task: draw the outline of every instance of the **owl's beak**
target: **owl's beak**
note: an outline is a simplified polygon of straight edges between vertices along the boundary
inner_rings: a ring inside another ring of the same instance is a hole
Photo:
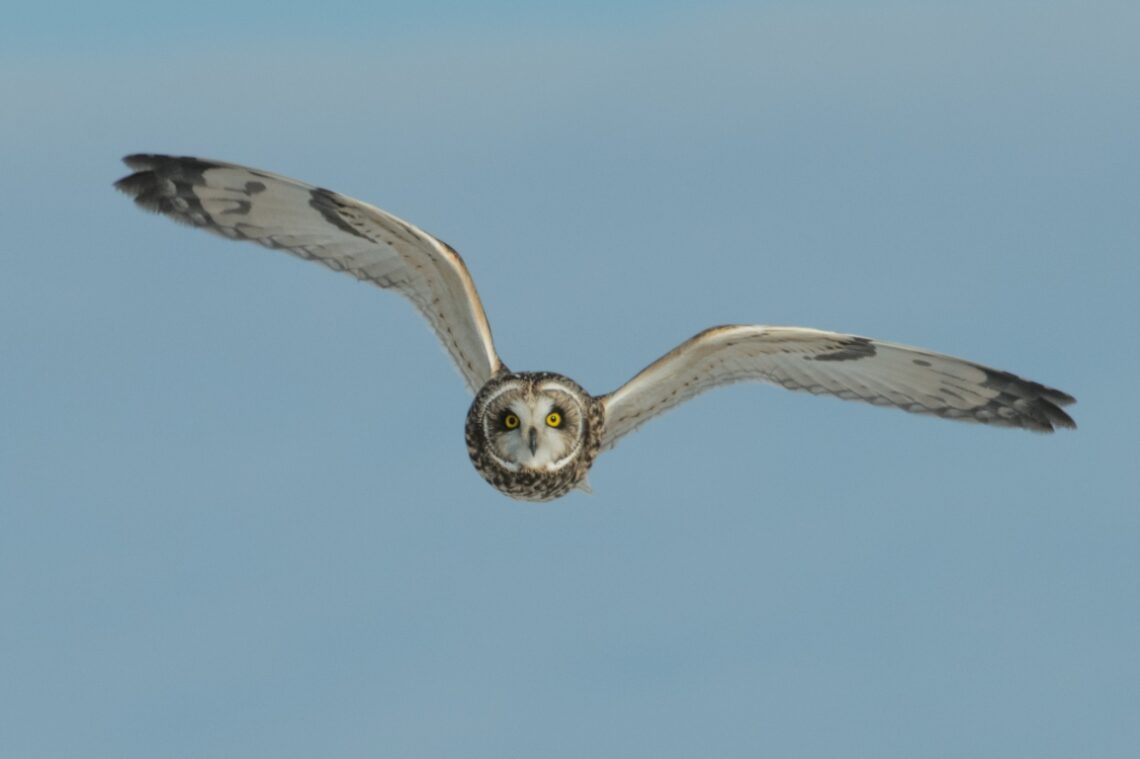
[[[529,430],[528,436],[529,448],[532,454],[535,455],[536,453],[538,442],[538,436],[537,429],[532,426]]]

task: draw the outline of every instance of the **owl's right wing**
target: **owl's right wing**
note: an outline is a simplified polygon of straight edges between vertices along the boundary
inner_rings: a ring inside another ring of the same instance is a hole
[[[455,362],[469,389],[474,393],[503,366],[495,351],[487,318],[469,272],[456,251],[433,236],[383,210],[335,192],[249,167],[188,157],[140,154],[124,157],[124,162],[136,172],[119,180],[114,186],[133,197],[138,206],[234,240],[248,240],[272,248],[278,248],[387,289],[394,289],[410,300],[427,320]]]
[[[1075,423],[1060,407],[1075,401],[1068,394],[1005,372],[946,355],[857,336],[806,328],[739,325],[713,327],[691,338],[643,370],[621,388],[601,398],[606,412],[602,446],[607,448],[651,418],[709,389],[740,381],[763,381],[793,390],[822,394],[951,419],[1050,432],[1056,427],[1075,428]]]

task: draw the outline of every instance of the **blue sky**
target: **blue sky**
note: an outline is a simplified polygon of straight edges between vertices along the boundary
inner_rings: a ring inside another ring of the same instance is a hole
[[[641,4],[393,6],[336,2],[311,5],[252,4],[21,6],[0,30],[0,224],[0,658],[0,755],[7,757],[381,756],[385,757],[1132,756],[1140,740],[1140,550],[1140,476],[1135,446],[1140,226],[1140,8],[1124,2]],[[481,291],[503,360],[514,368],[562,371],[600,394],[692,334],[715,323],[795,324],[853,332],[969,357],[1073,392],[1079,431],[1048,436],[960,425],[750,385],[711,393],[650,424],[594,465],[593,491],[539,507],[503,499],[468,464],[461,431],[469,397],[426,327],[401,299],[280,254],[230,243],[141,214],[110,188],[125,152],[178,152],[247,163],[363,197],[443,237],[464,255]]]

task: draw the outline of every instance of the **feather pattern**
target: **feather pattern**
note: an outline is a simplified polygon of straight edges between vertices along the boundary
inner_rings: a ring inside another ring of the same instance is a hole
[[[380,209],[332,191],[248,167],[194,158],[139,154],[123,159],[134,172],[114,184],[143,208],[229,238],[277,248],[402,294],[415,305],[442,341],[474,396],[465,428],[468,452],[477,471],[498,490],[514,498],[543,501],[557,498],[576,487],[588,490],[585,476],[599,453],[650,419],[711,388],[742,381],[761,381],[791,389],[947,418],[1045,432],[1077,426],[1062,407],[1075,401],[1068,394],[1005,372],[946,355],[858,336],[805,328],[740,325],[713,327],[680,344],[609,395],[593,397],[568,377],[542,372],[511,373],[496,354],[486,316],[468,269],[454,249],[424,231]]]
[[[503,367],[495,350],[485,312],[466,266],[454,249],[426,232],[383,210],[338,193],[253,168],[196,158],[138,154],[125,157],[124,162],[136,172],[118,181],[115,186],[133,198],[140,207],[231,239],[246,240],[282,250],[402,294],[412,302],[429,323],[456,364],[472,394]]]
[[[619,389],[601,398],[606,414],[603,447],[612,447],[616,441],[653,417],[709,389],[741,381],[763,381],[796,391],[823,394],[952,419],[1047,432],[1057,427],[1074,428],[1076,423],[1060,408],[1075,401],[1070,395],[1009,373],[950,356],[858,336],[805,328],[734,325],[714,327],[698,334],[647,367]]]

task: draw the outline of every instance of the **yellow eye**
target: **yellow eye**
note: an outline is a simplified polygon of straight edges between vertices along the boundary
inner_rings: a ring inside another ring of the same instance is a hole
[[[550,427],[555,428],[559,427],[562,423],[562,419],[561,415],[557,412],[551,412],[546,418],[546,422]]]
[[[508,429],[515,429],[519,427],[520,423],[518,416],[511,414],[507,414],[503,420],[504,426]]]

